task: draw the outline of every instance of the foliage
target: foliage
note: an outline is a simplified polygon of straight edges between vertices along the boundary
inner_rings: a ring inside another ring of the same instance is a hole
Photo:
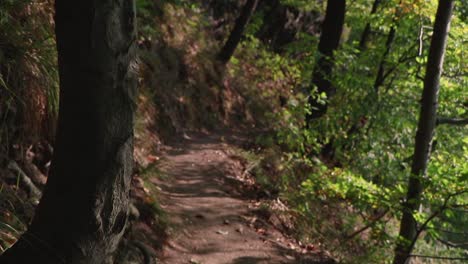
[[[13,187],[5,183],[8,173],[3,169],[9,161],[9,159],[22,160],[26,158],[26,149],[39,142],[51,140],[55,132],[55,125],[58,108],[58,75],[56,65],[57,59],[53,26],[53,8],[52,1],[48,0],[33,1],[27,0],[6,0],[0,2],[0,167],[0,240],[0,253],[13,244],[25,229],[33,214],[33,205],[26,199],[27,195],[20,189],[18,184],[19,176],[14,177],[17,183]]]
[[[54,133],[55,119],[58,108],[58,74],[56,68],[56,54],[55,41],[53,35],[53,15],[51,1],[45,0],[32,2],[28,0],[18,1],[8,1],[0,2],[0,131],[1,153],[7,152],[8,148],[14,144],[31,143],[41,138],[51,139]]]
[[[334,54],[334,69],[331,81],[337,92],[331,99],[316,93],[310,83],[317,56],[318,33],[311,29],[294,32],[293,40],[278,49],[261,40],[258,34],[265,25],[266,10],[258,10],[245,32],[242,42],[225,70],[213,60],[235,16],[227,11],[217,20],[209,17],[211,1],[163,1],[137,0],[139,31],[138,40],[141,70],[139,110],[146,114],[139,116],[137,127],[137,142],[148,149],[157,148],[146,141],[145,129],[156,129],[162,136],[180,133],[187,129],[215,126],[220,123],[248,128],[259,135],[256,144],[262,146],[253,170],[263,188],[280,191],[279,197],[292,207],[296,218],[296,235],[302,239],[322,244],[345,263],[387,263],[393,255],[392,248],[397,238],[397,220],[401,215],[401,203],[404,199],[412,159],[420,96],[437,1],[382,1],[374,15],[369,12],[374,0],[347,1],[346,25],[340,48]],[[0,160],[14,143],[29,143],[52,131],[58,103],[58,82],[51,1],[5,0],[0,3]],[[453,126],[442,124],[437,127],[436,140],[426,177],[421,179],[425,185],[421,209],[415,216],[421,233],[414,252],[421,255],[467,256],[466,237],[467,215],[468,147],[467,126]],[[467,69],[466,58],[468,27],[466,1],[458,1],[449,36],[440,94],[438,116],[452,118],[468,118]],[[313,14],[317,24],[323,16],[325,1],[281,0],[280,3],[299,13]],[[0,242],[8,241],[10,235],[24,228],[27,218],[17,221],[10,209],[0,215]],[[311,110],[307,103],[309,95],[319,101],[330,101],[327,114],[307,127],[303,119]],[[365,48],[358,47],[365,26],[370,26],[371,34]],[[376,86],[378,68],[383,67],[383,81]],[[13,200],[2,188],[0,201]],[[393,29],[396,38],[388,44],[389,35]],[[50,123],[41,135],[31,135]],[[143,159],[149,154],[143,151],[136,159]],[[158,207],[153,207],[154,213],[160,213]]]
[[[4,183],[1,183],[0,188],[0,254],[16,242],[20,235],[26,230],[27,224],[33,216],[33,209],[31,205],[28,201],[25,201],[26,197],[22,192],[10,187]]]
[[[247,79],[256,81],[255,101],[262,105],[262,98],[273,103],[275,95],[286,94],[288,102],[283,108],[276,106],[266,114],[262,111],[255,117],[263,117],[274,132],[259,137],[257,142],[271,149],[276,144],[282,148],[276,152],[283,162],[282,176],[271,175],[271,184],[282,187],[284,198],[300,212],[305,222],[303,226],[315,236],[319,233],[328,246],[363,226],[369,225],[365,232],[355,236],[365,240],[346,240],[334,253],[340,255],[345,261],[358,262],[363,260],[354,256],[357,245],[362,256],[391,259],[392,251],[388,250],[396,238],[396,225],[394,220],[400,217],[400,204],[406,192],[406,184],[412,159],[414,141],[422,83],[434,16],[437,5],[436,1],[418,1],[411,3],[404,1],[384,1],[375,15],[368,15],[373,1],[354,1],[347,10],[346,24],[350,32],[335,55],[335,69],[332,82],[339,92],[330,101],[330,108],[327,114],[307,129],[304,125],[304,116],[309,110],[306,105],[307,87],[314,64],[314,45],[316,37],[300,32],[284,52],[275,53],[260,44],[252,32],[259,26],[253,26],[234,62],[234,70],[242,62],[254,61],[248,65],[243,64],[241,70],[233,72],[234,76],[241,76],[248,72],[261,71],[261,76],[252,75]],[[425,181],[427,186],[423,200],[423,210],[417,218],[422,228],[421,241],[427,241],[443,255],[462,256],[466,251],[448,248],[446,252],[442,252],[447,245],[441,244],[440,240],[466,243],[466,237],[450,236],[439,229],[462,233],[460,229],[467,225],[466,214],[459,212],[466,209],[467,195],[457,195],[449,199],[454,194],[466,191],[466,161],[467,153],[466,126],[454,126],[440,125],[437,129],[436,144]],[[467,78],[465,62],[466,36],[467,25],[462,13],[456,13],[452,23],[441,85],[439,116],[467,118],[466,97]],[[371,40],[366,50],[359,50],[357,46],[366,23],[372,26]],[[330,216],[323,209],[340,210],[342,221],[330,226]],[[327,144],[333,147],[333,156],[318,162],[316,157]],[[377,70],[381,64],[384,69],[384,80],[376,92],[374,88]],[[386,41],[392,26],[396,32],[396,37],[389,49],[388,56],[382,57],[387,50]],[[289,93],[284,92],[285,86],[279,84],[292,76],[294,81],[290,83],[290,87],[296,87]],[[266,91],[260,94],[262,84],[269,80],[278,82]],[[437,213],[446,199],[450,200],[443,212]],[[286,1],[290,4],[301,6],[303,1]],[[418,241],[416,251],[425,246]],[[437,217],[423,225],[436,212]]]
[[[300,10],[309,11],[320,8],[320,4],[316,1],[298,0],[280,0],[281,4],[283,4],[287,6],[290,6],[298,8]]]

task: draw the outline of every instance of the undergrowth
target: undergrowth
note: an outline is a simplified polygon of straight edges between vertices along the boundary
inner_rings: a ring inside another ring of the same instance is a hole
[[[345,263],[372,263],[391,258],[396,232],[396,221],[400,208],[399,202],[404,192],[398,180],[404,176],[413,136],[415,100],[396,104],[400,97],[393,95],[381,106],[390,109],[373,115],[375,136],[363,135],[350,141],[346,130],[360,120],[365,127],[367,119],[358,120],[368,99],[363,90],[369,86],[369,80],[356,80],[354,71],[368,71],[349,62],[368,59],[363,57],[358,60],[349,45],[343,48],[344,52],[336,54],[337,67],[344,77],[340,80],[333,79],[334,83],[344,89],[335,96],[329,115],[306,130],[304,116],[312,110],[307,107],[307,97],[311,92],[310,81],[316,55],[317,36],[301,32],[293,36],[296,41],[275,50],[259,38],[264,14],[253,19],[231,61],[225,66],[218,63],[215,58],[230,27],[215,26],[232,24],[234,17],[207,16],[205,1],[187,1],[137,0],[139,25],[138,48],[140,72],[138,105],[135,128],[135,156],[139,177],[135,177],[133,193],[143,224],[153,227],[156,236],[127,238],[150,240],[157,246],[163,243],[169,224],[164,212],[158,205],[157,189],[148,188],[148,177],[165,177],[157,171],[158,154],[164,141],[190,130],[218,129],[220,125],[249,131],[258,136],[252,151],[238,151],[247,162],[246,171],[256,178],[256,184],[267,193],[266,198],[277,198],[285,205],[294,225],[288,231],[298,239],[330,250],[334,256]],[[52,141],[58,105],[58,79],[56,62],[57,58],[53,30],[53,6],[51,0],[2,0],[0,4],[0,164],[4,168],[7,161],[24,159],[26,150],[41,140]],[[8,172],[0,171],[0,253],[11,245],[26,227],[32,215],[33,206],[28,203],[18,184],[2,182]],[[322,146],[334,143],[338,145],[349,141],[352,146],[337,146],[334,158],[324,157],[321,152]],[[452,170],[438,172],[438,167],[428,168],[435,173],[459,176],[467,166],[460,166]],[[417,245],[422,254],[439,248],[422,239]],[[393,120],[394,127],[405,129],[404,137],[396,138],[387,123]],[[398,113],[408,118],[403,125],[394,113],[391,102],[405,110]],[[436,155],[434,163],[464,164],[462,160],[447,160]],[[385,184],[378,184],[375,179],[390,174]],[[324,96],[312,93],[312,97],[324,101]],[[356,104],[360,110],[349,114]],[[396,142],[389,148],[384,141]],[[354,152],[346,151],[345,147],[354,148]],[[396,154],[393,145],[402,150]],[[401,81],[400,86],[405,87],[410,85]],[[308,10],[312,4],[303,2]],[[430,197],[437,201],[444,197]],[[441,186],[430,186],[434,190]]]
[[[56,64],[57,57],[54,37],[53,6],[51,0],[6,0],[0,2],[0,168],[6,168],[10,160],[21,163],[28,159],[27,154],[44,142],[51,141],[54,135],[58,105],[58,76]],[[26,228],[34,212],[34,207],[20,187],[18,175],[13,175],[10,171],[0,169],[0,253],[14,243]]]
[[[57,57],[55,44],[52,0],[32,1],[28,0],[16,1],[7,0],[0,3],[0,122],[0,138],[1,146],[0,153],[6,155],[15,144],[22,147],[42,139],[52,139],[54,134],[56,116],[58,108],[58,76],[56,64]]]

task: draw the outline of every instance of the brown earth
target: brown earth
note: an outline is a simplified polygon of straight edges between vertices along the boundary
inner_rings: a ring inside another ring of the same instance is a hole
[[[243,137],[229,136],[223,135],[190,134],[180,141],[169,146],[159,166],[165,177],[155,177],[150,180],[160,191],[160,197],[161,207],[168,213],[170,225],[169,238],[158,257],[158,263],[175,264],[218,264],[230,263],[234,264],[265,263],[332,263],[320,253],[307,254],[291,239],[284,235],[258,214],[260,202],[246,198],[252,195],[238,187],[246,185],[246,181],[242,177],[244,169],[240,161],[232,157],[232,146],[244,143]]]

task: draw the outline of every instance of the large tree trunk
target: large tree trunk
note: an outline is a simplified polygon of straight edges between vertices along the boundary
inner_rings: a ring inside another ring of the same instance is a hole
[[[48,183],[34,218],[28,230],[15,245],[0,257],[0,262],[11,264],[44,263],[50,264],[61,263],[105,264],[116,248],[123,233],[127,222],[130,184],[133,162],[133,120],[135,88],[134,68],[135,13],[134,2],[130,0],[84,0],[73,2],[62,0],[57,0],[55,4],[56,10],[56,32],[59,63],[60,83],[60,102],[58,126],[54,155]]]
[[[421,109],[416,137],[415,147],[406,200],[403,206],[403,215],[401,220],[399,237],[395,251],[394,264],[405,264],[414,246],[414,242],[417,238],[417,222],[412,214],[419,209],[421,202],[421,197],[424,187],[421,179],[425,176],[430,155],[432,141],[436,125],[436,117],[438,101],[439,83],[442,70],[447,38],[454,5],[454,0],[440,0],[436,16],[429,54],[427,64],[421,103]]]
[[[221,63],[225,64],[229,61],[233,54],[240,41],[246,26],[254,12],[259,1],[260,0],[247,0],[246,4],[242,8],[240,16],[236,20],[235,25],[233,29],[230,34],[228,39],[218,55],[218,59]]]
[[[318,50],[320,57],[314,70],[312,82],[315,87],[317,87],[318,94],[325,93],[327,97],[328,101],[331,96],[335,94],[335,89],[332,85],[330,80],[333,68],[333,54],[339,45],[344,23],[346,4],[346,0],[339,0],[335,1],[329,0],[327,3],[326,15],[322,25],[322,30],[319,42]],[[307,115],[306,120],[308,124],[314,119],[321,117],[326,113],[328,107],[328,103],[322,104],[317,102],[313,96],[309,96],[309,105],[312,107],[311,114]]]

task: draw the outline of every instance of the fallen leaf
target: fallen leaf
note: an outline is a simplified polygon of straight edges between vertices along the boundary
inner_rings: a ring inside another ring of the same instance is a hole
[[[203,264],[201,262],[192,258],[192,259],[189,260],[189,263],[192,264]]]
[[[225,235],[227,235],[230,233],[227,231],[219,230],[215,232],[218,234]]]

